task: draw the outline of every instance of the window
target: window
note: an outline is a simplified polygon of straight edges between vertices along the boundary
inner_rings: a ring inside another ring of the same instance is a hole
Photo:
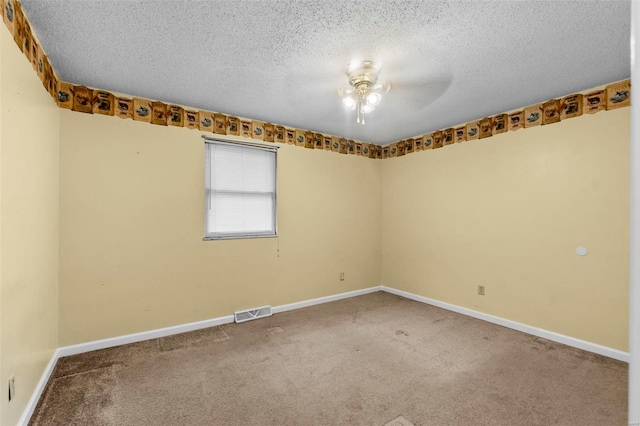
[[[276,237],[276,166],[277,152],[276,148],[256,146],[205,139],[205,239],[217,239],[267,237]]]

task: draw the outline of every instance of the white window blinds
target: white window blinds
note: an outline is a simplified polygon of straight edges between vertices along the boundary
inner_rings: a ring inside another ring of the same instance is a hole
[[[276,236],[276,149],[250,146],[210,140],[205,141],[205,239],[241,238]]]

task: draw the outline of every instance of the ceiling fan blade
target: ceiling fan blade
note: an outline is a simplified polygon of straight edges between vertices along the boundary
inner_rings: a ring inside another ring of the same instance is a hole
[[[385,81],[387,82],[376,84],[373,88],[375,91],[383,95],[387,93],[388,93],[392,86],[390,81]]]
[[[384,101],[389,100],[389,104],[396,103],[395,107],[400,108],[409,106],[414,109],[420,109],[429,106],[441,97],[447,90],[451,82],[450,80],[425,80],[427,81],[398,82],[394,82],[393,88],[388,95],[385,96]]]

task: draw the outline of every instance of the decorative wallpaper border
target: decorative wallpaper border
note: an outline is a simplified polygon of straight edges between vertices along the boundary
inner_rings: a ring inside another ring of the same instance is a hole
[[[448,145],[485,138],[510,131],[551,124],[586,114],[592,114],[606,110],[611,110],[630,106],[630,79],[610,84],[604,88],[590,90],[585,94],[575,94],[526,107],[520,110],[508,113],[504,113],[448,128],[402,140],[383,146],[382,159],[397,157],[424,150],[441,148]]]
[[[386,159],[463,142],[486,138],[509,131],[556,123],[567,118],[630,106],[630,79],[614,83],[600,89],[594,89],[585,94],[575,94],[533,105],[512,113],[504,113],[399,141],[384,146],[285,126],[216,112],[195,109],[143,98],[119,96],[107,91],[64,82],[60,80],[42,48],[18,0],[0,0],[2,18],[17,45],[31,63],[38,76],[58,107],[84,113],[106,115],[164,126],[175,126],[217,134],[238,136],[259,141],[288,144],[311,149],[316,149],[377,159]]]

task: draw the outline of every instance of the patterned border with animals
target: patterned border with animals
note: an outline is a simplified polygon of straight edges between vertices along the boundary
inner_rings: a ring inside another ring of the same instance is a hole
[[[499,114],[468,123],[402,140],[383,146],[382,159],[397,157],[419,151],[441,148],[456,143],[486,138],[509,131],[515,131],[525,128],[556,123],[566,119],[577,117],[586,114],[593,114],[601,111],[622,108],[630,105],[630,80],[619,81],[603,88],[590,90],[585,94],[575,94],[533,105],[514,112]]]

